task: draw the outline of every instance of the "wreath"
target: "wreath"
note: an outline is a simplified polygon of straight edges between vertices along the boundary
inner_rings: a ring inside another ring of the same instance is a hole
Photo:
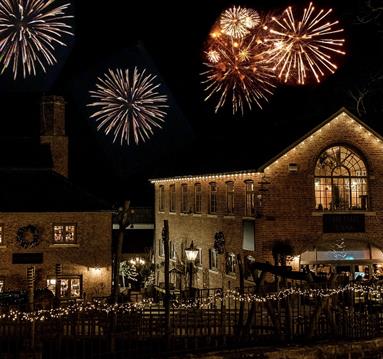
[[[31,248],[39,245],[40,241],[40,236],[39,231],[36,227],[32,225],[28,225],[28,226],[21,227],[17,232],[17,242],[21,247],[26,248]]]

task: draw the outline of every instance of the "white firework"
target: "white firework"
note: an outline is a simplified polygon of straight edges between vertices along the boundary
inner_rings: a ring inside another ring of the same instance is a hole
[[[113,142],[120,138],[120,143],[122,146],[125,140],[129,146],[132,136],[136,145],[141,141],[145,142],[153,133],[153,128],[162,128],[162,124],[166,115],[167,101],[167,96],[158,92],[160,84],[155,82],[157,76],[150,74],[146,74],[145,69],[141,72],[135,67],[133,71],[118,69],[114,71],[109,69],[102,79],[100,76],[96,85],[97,89],[90,92],[91,96],[95,101],[87,106],[100,108],[90,116],[98,122],[97,129],[105,131],[105,134],[113,133],[114,137]]]
[[[24,79],[27,75],[36,75],[36,67],[39,66],[46,73],[46,65],[53,65],[57,61],[54,54],[55,45],[59,45],[66,46],[62,39],[63,35],[74,35],[70,30],[72,27],[65,22],[74,16],[64,14],[70,3],[58,6],[54,6],[55,0],[0,0],[0,62],[3,66],[2,73],[11,65],[15,80],[21,67]]]

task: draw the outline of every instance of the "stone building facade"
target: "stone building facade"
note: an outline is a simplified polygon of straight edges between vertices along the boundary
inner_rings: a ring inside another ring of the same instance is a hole
[[[112,272],[111,266],[112,254],[112,213],[109,205],[76,186],[68,180],[68,139],[65,133],[65,121],[64,100],[56,95],[43,98],[40,143],[31,142],[28,146],[39,146],[47,151],[34,151],[43,155],[40,159],[35,156],[33,166],[28,159],[24,164],[20,159],[17,167],[0,165],[0,203],[0,291],[26,290],[27,285],[27,269],[34,271],[34,288],[48,288],[63,300],[87,298],[110,295]],[[24,151],[20,150],[20,158]]]
[[[274,262],[272,252],[276,250],[278,243],[289,243],[293,251],[288,259],[293,268],[298,270],[305,266],[316,272],[342,274],[354,280],[358,275],[365,278],[381,274],[383,239],[381,234],[383,230],[383,138],[344,108],[265,164],[254,170],[198,175],[183,176],[151,180],[155,187],[155,236],[157,271],[157,283],[163,282],[163,252],[161,234],[164,219],[169,221],[170,259],[173,267],[182,269],[185,264],[184,249],[192,243],[200,249],[196,264],[195,287],[232,287],[238,285],[238,270],[235,255],[240,254],[244,261]],[[170,276],[175,286],[185,286],[186,280]]]

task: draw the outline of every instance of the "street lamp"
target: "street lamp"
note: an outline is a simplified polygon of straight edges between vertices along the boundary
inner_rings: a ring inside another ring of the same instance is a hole
[[[193,240],[189,248],[185,248],[185,252],[187,260],[189,263],[189,294],[190,296],[192,291],[193,277],[193,264],[196,259],[199,252],[199,250],[198,249],[194,247]]]

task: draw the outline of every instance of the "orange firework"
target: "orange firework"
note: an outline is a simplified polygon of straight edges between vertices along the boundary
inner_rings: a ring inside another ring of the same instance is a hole
[[[308,7],[304,9],[303,15],[300,21],[295,20],[293,11],[291,7],[287,8],[280,19],[272,18],[273,23],[275,27],[271,26],[269,33],[269,38],[266,40],[270,46],[270,60],[274,65],[274,69],[279,77],[285,82],[293,81],[299,84],[305,84],[307,79],[314,77],[318,83],[326,73],[334,73],[338,67],[333,61],[333,55],[343,55],[346,53],[342,49],[345,40],[337,37],[344,31],[338,28],[338,21],[328,22],[327,17],[331,14],[332,9],[315,12],[315,8],[311,2]]]
[[[251,110],[254,103],[262,109],[262,102],[268,101],[268,97],[273,94],[274,84],[274,75],[270,63],[267,58],[268,52],[264,50],[263,42],[255,35],[248,36],[241,39],[234,39],[221,33],[215,29],[211,34],[211,39],[207,51],[205,52],[207,60],[205,64],[209,69],[202,74],[206,77],[203,82],[205,85],[205,90],[208,94],[205,100],[216,97],[217,101],[215,112],[225,105],[226,101],[231,100],[233,114],[240,110],[243,114],[246,106]]]

